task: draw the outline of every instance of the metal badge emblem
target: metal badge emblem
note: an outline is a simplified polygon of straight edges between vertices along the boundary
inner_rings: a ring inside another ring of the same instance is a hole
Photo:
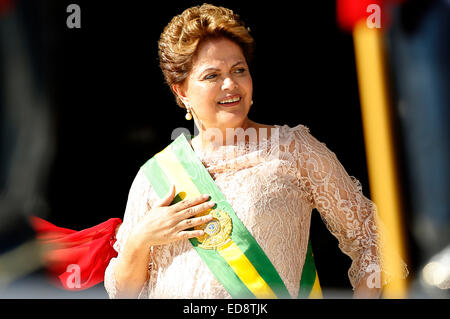
[[[204,231],[205,235],[197,238],[200,243],[198,247],[205,249],[216,249],[222,246],[227,243],[230,239],[231,232],[232,228],[232,221],[230,216],[225,211],[219,210],[213,210],[209,213],[213,216],[213,220],[201,226],[195,227],[195,229],[200,229]]]

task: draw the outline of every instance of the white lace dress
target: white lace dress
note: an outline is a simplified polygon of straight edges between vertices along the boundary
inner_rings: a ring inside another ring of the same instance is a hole
[[[381,245],[385,241],[379,230],[375,205],[363,195],[359,181],[349,176],[334,154],[322,143],[313,137],[305,126],[301,125],[292,128],[286,126],[276,126],[276,134],[260,143],[223,146],[216,152],[205,153],[194,147],[195,151],[241,220],[265,252],[280,275],[292,297],[297,297],[308,242],[312,208],[317,209],[330,232],[338,239],[340,249],[353,260],[348,273],[351,284],[354,288],[367,273],[383,272],[380,253]],[[150,247],[149,279],[144,286],[138,298],[231,298],[199,256],[189,241],[185,240],[166,245]],[[114,246],[119,254],[129,232],[148,211],[147,201],[152,205],[158,198],[143,172],[139,171],[131,187],[122,226],[117,234],[117,240]],[[105,274],[105,287],[111,299],[117,296],[114,273],[117,258],[112,258]]]

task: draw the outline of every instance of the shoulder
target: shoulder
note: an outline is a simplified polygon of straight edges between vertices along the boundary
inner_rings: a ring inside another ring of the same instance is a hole
[[[140,167],[136,175],[135,176],[131,187],[140,188],[149,186],[150,183],[149,182],[144,171],[143,167]]]
[[[137,201],[143,198],[148,198],[151,192],[152,187],[142,167],[138,169],[138,171],[133,180],[129,191],[128,200],[131,201]]]
[[[310,132],[309,128],[302,124],[298,124],[298,125],[291,127],[287,125],[276,125],[277,132],[280,145],[288,149],[292,152],[302,152],[300,153],[309,152],[322,152],[328,150],[325,144],[313,136]]]
[[[279,126],[279,140],[280,148],[285,157],[290,158],[295,161],[299,168],[303,169],[305,174],[310,174],[313,170],[316,174],[320,172],[327,175],[332,171],[334,171],[341,167],[341,165],[335,153],[328,148],[326,144],[320,141],[310,133],[309,129],[305,126],[300,124],[294,127],[290,127],[287,125]]]
[[[287,138],[301,137],[303,136],[310,135],[309,128],[304,125],[300,124],[297,125],[292,127],[288,125],[284,124],[286,125],[275,125],[274,128],[276,128],[280,137]]]
[[[289,125],[272,125],[252,122],[252,127],[256,129],[259,133],[264,130],[266,136],[270,139],[270,138],[274,139],[278,139],[283,144],[290,142],[292,138],[310,135],[309,130],[305,125],[299,124],[291,128]]]

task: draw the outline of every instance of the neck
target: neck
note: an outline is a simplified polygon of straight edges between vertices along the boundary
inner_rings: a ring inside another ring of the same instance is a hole
[[[235,133],[238,131],[245,131],[250,128],[257,128],[257,124],[246,117],[239,125],[234,126],[212,127],[206,127],[203,125],[199,125],[196,123],[197,128],[199,128],[199,134],[192,141],[197,145],[204,149],[206,148],[210,149],[214,149],[220,146],[227,145],[231,145],[236,143]]]

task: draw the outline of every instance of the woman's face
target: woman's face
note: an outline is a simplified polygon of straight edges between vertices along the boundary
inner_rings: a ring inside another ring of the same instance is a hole
[[[183,103],[193,111],[194,118],[201,121],[199,129],[217,128],[221,129],[242,127],[246,122],[252,99],[252,80],[246,60],[241,49],[238,44],[226,38],[208,39],[200,44],[195,55],[191,72],[183,84],[175,89]]]

